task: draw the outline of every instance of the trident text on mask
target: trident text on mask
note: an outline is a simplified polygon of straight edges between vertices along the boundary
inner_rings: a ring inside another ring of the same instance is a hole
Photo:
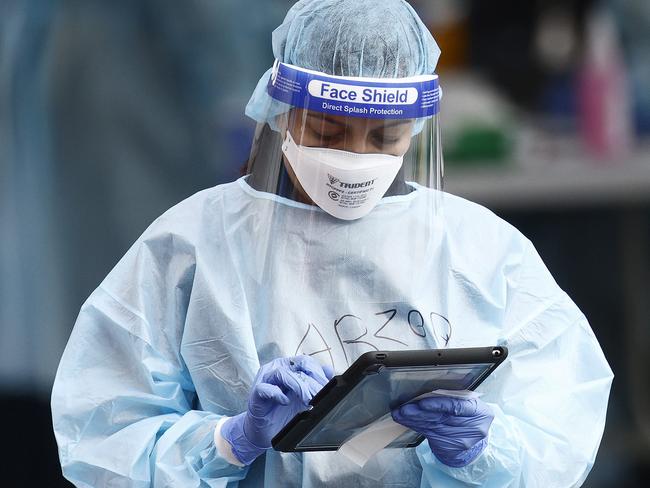
[[[364,88],[361,92],[361,97],[359,97],[359,92],[352,87],[349,89],[336,88],[332,87],[327,83],[322,83],[320,87],[320,97],[344,101],[358,101],[370,103],[408,103],[408,89],[404,89],[394,88],[390,89],[382,88]]]

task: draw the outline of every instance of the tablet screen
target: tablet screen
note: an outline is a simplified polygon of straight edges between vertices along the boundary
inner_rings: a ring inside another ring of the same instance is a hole
[[[392,409],[420,395],[437,389],[460,390],[467,390],[492,367],[492,363],[484,364],[446,365],[418,367],[394,367],[382,369],[379,373],[366,376],[333,408],[326,415],[298,445],[297,448],[330,447],[338,447],[348,439],[365,429],[368,425],[382,418]],[[417,433],[409,431],[392,443],[389,447],[405,446],[419,438]]]

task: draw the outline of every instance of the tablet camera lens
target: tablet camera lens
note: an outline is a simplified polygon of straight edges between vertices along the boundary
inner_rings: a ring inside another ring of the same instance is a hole
[[[497,349],[495,349],[492,351],[492,355],[495,357],[500,357],[502,353],[501,350]]]

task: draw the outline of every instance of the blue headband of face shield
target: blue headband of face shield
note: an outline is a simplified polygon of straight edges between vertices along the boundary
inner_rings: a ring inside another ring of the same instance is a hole
[[[266,122],[274,131],[279,132],[278,117],[296,107],[336,115],[381,119],[415,119],[413,135],[418,134],[422,129],[425,119],[439,113],[442,91],[436,74],[414,76],[402,78],[376,78],[345,76],[337,76],[306,69],[276,60],[272,68],[267,71],[260,81],[253,97],[246,108],[246,114],[259,122]]]
[[[412,119],[428,117],[439,113],[439,95],[438,76],[434,74],[392,79],[336,76],[306,69],[275,61],[267,87],[267,93],[274,99],[287,105],[330,114],[367,118],[386,119]]]
[[[347,116],[375,119],[415,119],[413,135],[419,133],[426,118],[436,115],[439,111],[441,91],[436,74],[420,75],[402,78],[376,78],[336,76],[298,67],[276,60],[267,82],[266,92],[275,105],[272,116],[267,119],[273,130],[278,130],[276,117],[295,107],[332,115]]]

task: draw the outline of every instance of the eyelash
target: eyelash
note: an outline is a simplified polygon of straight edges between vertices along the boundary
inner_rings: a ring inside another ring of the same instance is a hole
[[[384,137],[376,136],[372,138],[380,144],[386,144],[391,145],[396,143],[400,140],[397,138],[390,138]]]
[[[326,142],[331,142],[340,139],[341,136],[337,135],[329,136],[321,135],[317,135],[317,136],[321,141]]]
[[[379,136],[372,136],[373,141],[380,146],[385,145],[391,145],[396,144],[399,140],[399,138],[390,138]],[[323,135],[312,129],[313,135],[323,142],[327,143],[335,141],[341,138],[343,134],[337,134],[329,136]]]
[[[330,141],[340,137],[341,136],[340,134],[330,135],[325,135],[321,134],[315,130],[311,129],[312,134],[317,138],[323,141]]]

